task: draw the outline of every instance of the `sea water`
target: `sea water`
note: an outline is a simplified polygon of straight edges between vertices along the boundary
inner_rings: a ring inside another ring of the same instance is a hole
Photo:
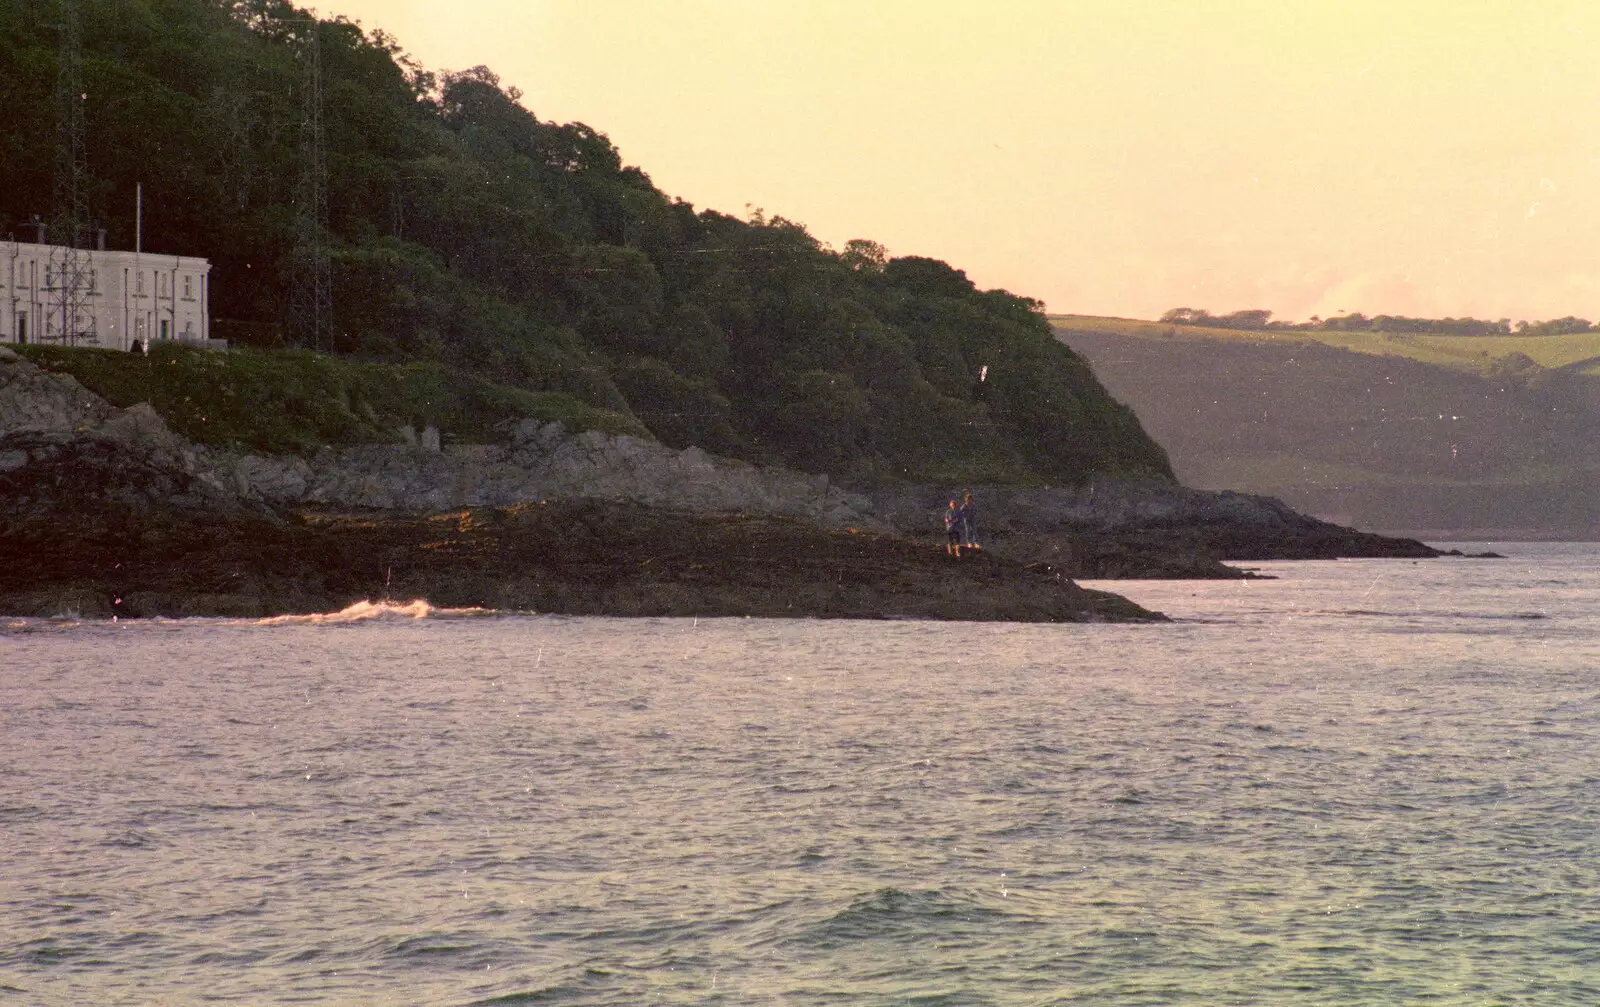
[[[1503,545],[1510,559],[1264,563],[1274,581],[1103,583],[1176,618],[1164,625],[1042,625],[717,619],[625,620],[437,612],[424,604],[255,623],[207,620],[133,622],[0,621],[0,1001],[31,1004],[1258,1004],[1596,1004],[1600,995],[1600,547]]]

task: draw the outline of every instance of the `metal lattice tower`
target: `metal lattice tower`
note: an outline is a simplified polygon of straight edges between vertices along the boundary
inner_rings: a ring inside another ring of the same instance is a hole
[[[326,243],[328,213],[322,83],[318,21],[308,20],[301,55],[303,63],[302,116],[299,139],[300,172],[296,189],[296,229],[290,281],[290,327],[296,343],[321,351],[333,350],[331,271]]]
[[[84,105],[86,99],[83,83],[78,0],[62,0],[56,93],[58,132],[53,175],[52,218],[49,230],[52,250],[47,268],[49,310],[40,334],[44,341],[67,345],[98,344],[95,315],[89,302],[93,292],[93,264],[85,247],[90,231]]]

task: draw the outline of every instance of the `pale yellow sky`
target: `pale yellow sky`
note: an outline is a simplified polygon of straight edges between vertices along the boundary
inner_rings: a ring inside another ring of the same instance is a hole
[[[835,248],[854,236],[879,240],[893,253],[942,257],[980,283],[1043,299],[1052,311],[1153,317],[1172,307],[1267,308],[1287,319],[1347,312],[1500,318],[1600,317],[1600,1],[1571,0],[878,0],[330,0],[315,8],[385,29],[430,70],[489,65],[542,120],[581,121],[605,133],[668,194],[742,217],[747,205],[799,221]]]

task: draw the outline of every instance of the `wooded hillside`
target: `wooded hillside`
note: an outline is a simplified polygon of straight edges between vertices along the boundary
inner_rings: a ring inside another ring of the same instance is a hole
[[[214,334],[260,346],[290,346],[298,329],[286,310],[303,150],[305,62],[314,35],[321,64],[335,353],[392,362],[438,361],[486,380],[535,392],[559,392],[641,423],[664,442],[854,479],[936,479],[1076,483],[1096,475],[1171,476],[1165,455],[1128,410],[1108,397],[1081,358],[1053,339],[1037,302],[999,290],[979,291],[958,268],[924,257],[891,258],[869,240],[829,250],[794,221],[757,212],[744,220],[664,195],[594,127],[543,121],[488,68],[435,74],[408,60],[395,39],[342,20],[316,20],[282,0],[80,0],[90,208],[114,247],[133,247],[136,183],[144,185],[144,248],[212,260]],[[51,0],[0,0],[0,232],[31,239],[30,218],[51,214],[51,175],[57,125],[57,5]]]

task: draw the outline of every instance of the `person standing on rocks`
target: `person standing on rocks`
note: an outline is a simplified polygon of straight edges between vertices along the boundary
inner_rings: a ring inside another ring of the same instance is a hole
[[[961,505],[959,509],[962,545],[969,550],[982,550],[977,540],[977,523],[976,510],[972,491],[968,489],[964,491]]]
[[[952,495],[949,499],[947,509],[944,514],[944,521],[947,534],[947,550],[952,557],[959,558],[962,539],[963,535],[961,513],[956,497]]]

